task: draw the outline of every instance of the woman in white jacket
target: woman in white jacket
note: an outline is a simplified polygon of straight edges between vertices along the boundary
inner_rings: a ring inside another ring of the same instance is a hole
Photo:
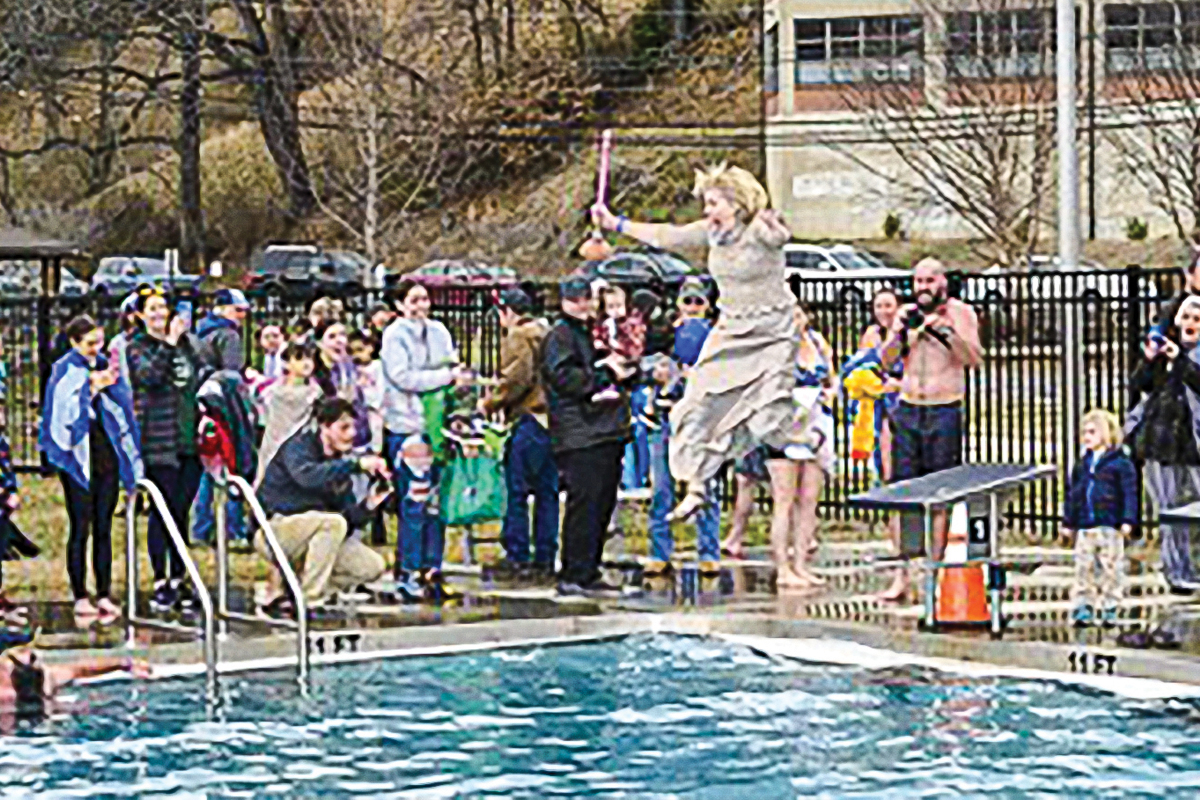
[[[405,438],[413,434],[427,433],[422,395],[443,388],[468,377],[470,373],[459,365],[458,353],[448,330],[441,322],[429,319],[430,299],[427,290],[419,284],[407,281],[400,286],[397,300],[404,315],[391,323],[383,334],[381,357],[385,387],[384,409],[385,451],[391,461]]]

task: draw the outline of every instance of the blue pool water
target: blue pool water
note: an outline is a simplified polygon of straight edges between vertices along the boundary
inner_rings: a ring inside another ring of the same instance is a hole
[[[285,672],[224,678],[229,697],[221,721],[205,721],[200,680],[100,684],[74,689],[76,715],[3,737],[0,747],[0,797],[319,797],[472,798],[530,797],[723,798],[1105,797],[1190,796],[1200,787],[1200,715],[1184,703],[1134,702],[1046,683],[1011,680],[971,681],[912,670],[877,672],[767,658],[739,646],[702,638],[639,636],[617,641],[317,668],[313,697],[303,701]]]

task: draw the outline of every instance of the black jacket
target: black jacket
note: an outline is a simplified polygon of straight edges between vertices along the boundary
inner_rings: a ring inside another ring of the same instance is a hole
[[[1188,398],[1188,391],[1200,393],[1200,367],[1186,353],[1182,353],[1172,365],[1162,354],[1152,362],[1143,362],[1130,378],[1130,385],[1134,392],[1147,394],[1140,420],[1126,441],[1131,443],[1134,456],[1141,461],[1156,461],[1167,465],[1184,466],[1200,466],[1200,451],[1197,447],[1194,422]]]
[[[1089,450],[1073,469],[1065,507],[1064,526],[1072,531],[1105,527],[1117,529],[1123,525],[1136,526],[1139,520],[1138,507],[1139,487],[1135,468],[1121,447],[1112,447],[1098,457]]]
[[[258,497],[268,515],[278,514],[288,516],[313,511],[338,513],[345,517],[351,528],[359,527],[374,515],[354,499],[351,478],[358,470],[358,459],[341,457],[333,458],[326,456],[317,431],[302,430],[286,441],[268,464],[258,491]]]
[[[597,384],[595,364],[597,358],[590,324],[563,314],[547,334],[542,346],[541,370],[542,382],[546,393],[553,450],[557,453],[578,450],[605,444],[626,442],[630,437],[630,410],[627,396],[616,402],[593,403],[591,398],[602,386]]]

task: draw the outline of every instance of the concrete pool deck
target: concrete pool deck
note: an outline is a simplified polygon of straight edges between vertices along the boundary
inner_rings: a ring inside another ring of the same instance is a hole
[[[676,582],[646,579],[642,596],[603,601],[555,597],[551,589],[505,587],[477,568],[448,570],[465,595],[463,602],[443,607],[386,605],[372,602],[337,606],[332,614],[312,623],[309,638],[314,672],[323,664],[654,633],[753,638],[775,654],[821,661],[823,655],[859,653],[865,666],[895,664],[898,653],[914,666],[947,669],[953,664],[922,661],[932,659],[1013,670],[1037,670],[1041,677],[1073,682],[1129,678],[1188,684],[1200,695],[1200,605],[1168,593],[1156,570],[1135,566],[1117,630],[1075,629],[1068,624],[1069,550],[1027,547],[1035,569],[1013,575],[1006,593],[1005,617],[1010,625],[1003,640],[992,640],[985,632],[967,631],[928,633],[917,629],[918,606],[882,604],[869,593],[887,584],[889,565],[875,562],[881,548],[874,544],[831,543],[822,547],[821,569],[831,587],[819,594],[775,595],[770,564],[760,561],[730,562],[718,578],[701,580],[695,605],[680,605]],[[165,676],[203,673],[201,642],[140,628],[132,651],[126,647],[124,624],[78,628],[72,623],[68,604],[42,604],[31,607],[31,624],[44,628],[38,642],[51,662],[102,652],[133,652],[148,659]],[[296,634],[253,624],[231,623],[228,633],[218,639],[220,672],[295,668]],[[1174,619],[1186,646],[1179,651],[1129,649],[1115,645],[1120,629],[1155,627],[1165,619]],[[246,610],[252,599],[244,587],[230,602]],[[1178,696],[1193,692],[1177,687],[1167,693]]]

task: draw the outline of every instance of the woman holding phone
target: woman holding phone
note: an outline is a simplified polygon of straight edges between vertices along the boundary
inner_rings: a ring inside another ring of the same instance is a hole
[[[188,319],[180,313],[172,315],[165,297],[156,289],[148,288],[139,291],[135,305],[137,331],[127,347],[127,361],[134,404],[141,435],[141,451],[147,475],[161,490],[175,524],[186,542],[188,535],[188,514],[198,490],[203,469],[198,455],[196,437],[199,410],[197,400],[200,366],[193,337],[188,332]],[[151,508],[148,529],[148,548],[154,576],[154,592],[150,602],[152,609],[161,614],[177,606],[186,607],[194,603],[182,558],[170,542],[165,523],[156,509]]]
[[[111,530],[120,481],[129,491],[143,475],[139,432],[128,383],[120,378],[118,366],[103,356],[104,332],[90,316],[80,315],[67,324],[64,333],[72,348],[53,365],[45,393],[39,445],[49,464],[57,470],[65,494],[69,524],[67,567],[75,602],[75,616],[82,623],[98,618],[109,623],[121,613],[110,598],[112,561]],[[89,596],[86,584],[86,547],[89,536],[92,541],[92,558],[95,581],[95,603]]]

